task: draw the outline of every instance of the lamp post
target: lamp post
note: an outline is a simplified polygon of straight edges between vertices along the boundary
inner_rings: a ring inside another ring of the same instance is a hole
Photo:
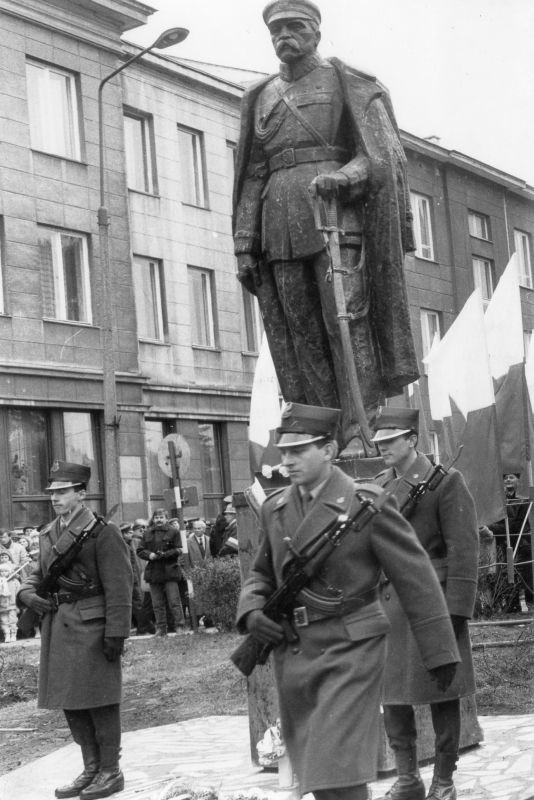
[[[126,61],[100,81],[98,92],[99,154],[99,172],[100,206],[98,210],[98,221],[100,252],[100,269],[99,284],[100,288],[101,330],[103,385],[104,429],[104,456],[106,503],[108,508],[121,503],[120,491],[118,435],[117,398],[115,374],[115,363],[113,343],[113,298],[111,292],[110,218],[106,204],[103,101],[103,89],[110,80],[152,49],[163,49],[182,42],[190,32],[184,28],[172,28],[164,32],[150,45]]]

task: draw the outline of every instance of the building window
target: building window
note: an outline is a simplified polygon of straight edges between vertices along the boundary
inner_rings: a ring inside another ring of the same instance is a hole
[[[480,289],[482,297],[484,308],[487,306],[493,294],[494,288],[494,269],[493,264],[490,260],[477,257],[473,257],[473,270],[475,287]]]
[[[6,435],[6,441],[0,442],[1,449],[8,454],[7,465],[2,465],[0,472],[6,467],[10,470],[6,480],[2,480],[0,514],[3,525],[17,527],[28,525],[38,525],[49,520],[53,515],[48,497],[43,490],[47,486],[50,467],[55,458],[85,464],[91,468],[91,478],[87,488],[89,501],[93,510],[102,510],[103,498],[99,419],[97,415],[87,412],[70,411],[66,412],[24,408],[8,408],[0,411],[0,436]]]
[[[233,142],[227,140],[226,143],[227,170],[228,186],[228,194],[227,192],[229,213],[232,214],[232,201],[233,187],[235,175],[235,166],[237,149],[237,145]]]
[[[532,331],[523,331],[524,353],[525,360],[527,359],[529,354],[530,347],[532,339]]]
[[[434,463],[439,464],[440,462],[439,439],[437,433],[433,431],[429,431],[429,435],[430,451],[434,458]]]
[[[67,158],[77,160],[81,160],[80,129],[76,75],[59,68],[35,61],[27,60],[26,67],[31,144],[32,148]]]
[[[201,207],[207,207],[207,184],[205,162],[203,134],[201,132],[180,126],[178,126],[178,132],[182,178],[182,198],[185,203]]]
[[[170,488],[170,479],[161,469],[158,462],[158,454],[159,448],[163,439],[168,433],[172,432],[172,426],[165,420],[145,419],[145,449],[148,465],[147,473],[149,497],[151,501],[163,501],[164,492]]]
[[[126,166],[128,189],[148,193],[155,193],[154,159],[153,152],[152,119],[148,116],[135,114],[126,111],[124,115],[125,147],[126,151]]]
[[[412,209],[414,220],[414,232],[416,245],[416,249],[415,253],[418,257],[429,260],[434,260],[434,253],[431,218],[431,207],[429,198],[415,193],[411,193]]]
[[[137,314],[138,338],[143,339],[148,339],[160,341],[165,341],[167,330],[165,307],[163,265],[157,260],[134,256],[133,261],[133,274],[134,290]]]
[[[92,323],[91,297],[89,275],[88,243],[85,234],[40,228],[39,233],[39,244],[44,315],[56,319]]]
[[[204,513],[208,518],[216,517],[219,512],[221,499],[224,495],[224,483],[221,435],[221,427],[218,423],[198,422],[198,435],[200,464],[202,479],[202,490]]]
[[[420,309],[423,353],[423,358],[427,357],[434,342],[436,335],[438,340],[441,338],[441,329],[439,312],[426,309]]]
[[[519,281],[522,286],[529,288],[533,288],[531,258],[530,235],[520,230],[516,229],[514,232],[514,240],[518,261]]]
[[[260,348],[263,326],[257,298],[242,286],[243,310],[243,339],[245,352],[258,353]]]
[[[490,232],[489,219],[487,216],[474,212],[469,212],[468,217],[469,234],[480,239],[490,240]]]
[[[190,302],[190,306],[192,317],[192,344],[194,345],[213,348],[217,346],[217,341],[214,308],[215,308],[214,297],[213,275],[212,271],[195,267],[188,267]]]

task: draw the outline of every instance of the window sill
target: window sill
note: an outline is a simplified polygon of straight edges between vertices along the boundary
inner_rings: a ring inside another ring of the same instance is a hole
[[[527,291],[533,291],[534,287],[534,285],[529,285],[519,282],[519,285],[520,289],[524,289]]]
[[[434,257],[430,258],[420,255],[419,255],[414,252],[411,254],[416,259],[424,261],[428,263],[433,263],[437,265],[439,265],[439,263]]]
[[[248,357],[255,358],[259,357],[259,351],[241,351],[241,355],[244,357]]]
[[[99,331],[100,327],[91,322],[78,321],[74,320],[66,320],[54,318],[43,317],[43,322],[59,324],[60,325],[79,326],[85,328],[91,328]]]
[[[192,208],[195,208],[204,211],[209,211],[211,210],[209,206],[203,206],[192,203],[186,202],[187,201],[182,201],[182,205]]]
[[[41,155],[65,161],[85,167],[88,167],[88,162],[81,159],[51,152],[43,151],[36,149],[32,148],[32,152]]]
[[[485,242],[490,245],[492,245],[495,243],[491,239],[478,236],[474,234],[470,233],[470,237],[477,240],[481,242]]]
[[[139,337],[139,342],[143,344],[155,345],[169,348],[171,346],[169,342],[156,339],[145,338]]]
[[[128,187],[128,193],[136,194],[147,197],[151,197],[155,199],[161,199],[161,195],[156,192],[151,192]]]
[[[192,344],[191,346],[193,350],[206,351],[210,352],[221,353],[222,351],[220,347],[205,346],[196,344]]]

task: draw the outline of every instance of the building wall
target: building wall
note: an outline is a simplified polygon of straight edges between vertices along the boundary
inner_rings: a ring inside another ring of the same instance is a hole
[[[103,307],[110,300],[118,402],[116,437],[119,452],[123,519],[145,516],[154,504],[161,504],[170,482],[157,467],[157,445],[168,432],[183,435],[191,442],[192,466],[183,483],[198,490],[199,503],[185,508],[186,517],[212,513],[223,494],[242,489],[250,482],[246,428],[257,352],[247,350],[244,337],[243,295],[235,276],[231,229],[232,144],[237,140],[241,87],[214,73],[152,53],[107,84],[103,94],[106,204],[110,215],[110,297],[103,297],[97,210],[99,206],[98,85],[118,64],[118,54],[139,52],[119,41],[122,32],[146,19],[147,6],[118,0],[106,4],[110,18],[88,13],[102,8],[102,0],[89,0],[76,5],[80,18],[66,0],[54,0],[44,9],[34,0],[27,5],[5,2],[11,13],[0,12],[0,24],[6,33],[0,46],[0,181],[1,260],[5,306],[0,316],[0,449],[11,455],[0,470],[0,525],[19,524],[26,513],[36,522],[47,506],[37,484],[46,482],[46,464],[71,453],[100,463],[90,499],[97,507],[105,508],[107,480],[101,475],[104,434],[103,411]],[[534,237],[534,191],[517,179],[405,133],[411,189],[430,200],[434,259],[407,256],[406,273],[416,351],[422,360],[421,308],[438,312],[443,335],[474,288],[472,255],[493,260],[497,281],[511,254],[515,227]],[[81,123],[82,156],[78,161],[32,150],[25,66],[27,57],[76,73]],[[59,321],[45,316],[39,231],[44,224],[58,231],[74,231],[88,236],[93,310],[92,324]],[[166,330],[162,342],[140,338],[132,266],[135,256],[161,263]],[[145,115],[151,123],[156,183],[152,192],[132,191],[126,171],[124,111]],[[190,302],[188,272],[190,266],[213,271],[217,339],[212,347],[196,345],[192,337],[193,310]],[[207,181],[207,206],[199,208],[186,202],[178,125],[202,133]],[[74,413],[87,412],[95,439],[92,455],[65,437]],[[486,215],[492,232],[488,242],[469,235],[468,211]],[[420,404],[432,432],[423,365],[416,398],[400,397],[393,402]],[[534,291],[521,288],[525,332],[534,329]],[[28,460],[28,481],[20,480],[20,453]],[[212,434],[218,442],[209,453],[201,439]],[[20,408],[24,410],[24,430],[17,429]],[[208,475],[212,457],[218,475]]]

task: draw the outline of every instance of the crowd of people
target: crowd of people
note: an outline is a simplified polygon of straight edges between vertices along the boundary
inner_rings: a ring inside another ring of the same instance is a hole
[[[232,503],[232,498],[230,494],[223,499],[223,511],[214,519],[197,518],[188,520],[184,524],[187,541],[187,553],[183,553],[179,519],[169,516],[165,508],[156,508],[149,519],[138,518],[120,525],[121,534],[127,546],[134,578],[132,602],[132,629],[136,635],[151,635],[164,636],[168,633],[184,631],[192,624],[192,611],[195,615],[195,622],[206,628],[211,628],[211,620],[190,600],[187,579],[192,569],[214,558],[237,555],[238,550],[235,509]],[[29,634],[17,630],[17,621],[20,610],[16,602],[16,596],[24,580],[32,573],[38,559],[40,532],[34,525],[12,530],[0,529],[0,641],[8,643],[27,636],[40,637],[38,624]]]

